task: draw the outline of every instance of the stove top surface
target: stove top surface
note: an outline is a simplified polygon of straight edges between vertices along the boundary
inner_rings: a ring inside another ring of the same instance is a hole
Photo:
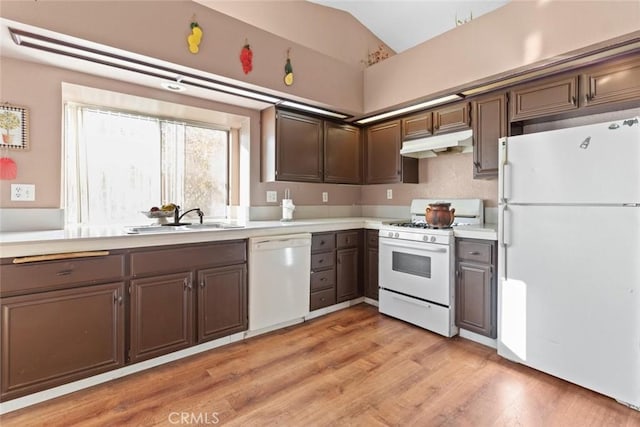
[[[405,222],[392,222],[387,225],[413,229],[430,229],[434,230],[443,229],[452,229],[455,224],[452,224],[452,226],[444,227],[436,227],[429,224],[425,222],[414,222],[409,221]]]

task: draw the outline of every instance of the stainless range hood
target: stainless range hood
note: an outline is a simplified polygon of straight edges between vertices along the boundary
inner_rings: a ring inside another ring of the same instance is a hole
[[[467,130],[441,135],[404,141],[400,153],[403,156],[417,158],[421,158],[436,157],[439,153],[449,150],[464,153],[468,153],[473,151],[473,135],[472,130]]]

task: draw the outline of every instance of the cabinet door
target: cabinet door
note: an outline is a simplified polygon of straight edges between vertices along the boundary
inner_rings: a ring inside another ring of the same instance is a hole
[[[548,116],[578,109],[577,95],[578,97],[578,76],[571,75],[526,85],[515,89],[510,92],[510,120],[515,121],[531,119]]]
[[[324,182],[334,183],[355,184],[362,184],[362,144],[360,131],[357,127],[329,122],[325,122],[324,133]]]
[[[130,360],[134,362],[158,356],[188,347],[193,343],[193,311],[192,276],[189,272],[131,280],[131,313],[130,317],[131,329]]]
[[[468,102],[464,102],[445,107],[438,109],[433,112],[433,132],[435,135],[457,131],[469,129],[470,125],[470,117],[469,104]]]
[[[418,114],[402,119],[402,140],[404,140],[425,137],[432,135],[432,112],[425,112]]]
[[[124,286],[121,282],[0,299],[0,304],[2,315],[0,335],[1,345],[1,393],[3,401],[121,367],[124,362],[124,309],[123,300]]]
[[[365,281],[365,296],[374,300],[378,300],[378,263],[379,258],[377,246],[376,248],[369,247],[366,252]]]
[[[401,130],[400,121],[398,120],[372,126],[367,129],[366,148],[366,184],[377,184],[402,182],[409,183],[418,183],[418,160],[413,158],[404,157],[400,156],[401,142]]]
[[[492,313],[493,309],[492,304],[492,267],[488,265],[475,264],[462,262],[458,264],[457,275],[456,298],[456,325],[460,327],[479,334],[495,338],[496,334]]]
[[[359,282],[359,275],[358,268],[359,264],[358,259],[358,248],[351,248],[349,249],[341,249],[336,252],[337,267],[336,272],[337,275],[336,284],[337,293],[336,294],[338,303],[352,299],[358,296]]]
[[[323,120],[284,111],[277,111],[277,131],[276,135],[277,141],[276,179],[282,181],[322,182],[323,178]]]
[[[640,99],[640,58],[633,59],[591,68],[587,69],[582,80],[583,84],[584,106],[588,107],[591,106],[617,102],[636,100]]]
[[[506,95],[503,93],[481,97],[474,101],[472,105],[473,117],[474,161],[474,178],[481,178],[496,177],[498,174],[498,139],[507,136],[507,124]]]
[[[198,273],[198,342],[203,342],[246,330],[248,326],[247,295],[247,273],[246,264],[197,271]]]

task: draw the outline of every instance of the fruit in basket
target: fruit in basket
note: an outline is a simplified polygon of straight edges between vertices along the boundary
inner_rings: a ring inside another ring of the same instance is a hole
[[[160,211],[160,207],[159,209],[157,206],[153,206],[155,207],[150,208],[150,212],[155,212]]]
[[[166,204],[162,205],[161,210],[164,211],[171,212],[169,211],[174,211],[176,207],[176,205],[172,203],[168,203],[170,204]]]

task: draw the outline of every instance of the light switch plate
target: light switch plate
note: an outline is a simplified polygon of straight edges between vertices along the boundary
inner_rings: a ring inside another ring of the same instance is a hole
[[[387,199],[392,199],[393,197],[392,189],[387,189],[386,191],[386,195]]]
[[[325,203],[329,202],[328,201],[328,192],[322,192],[322,201]]]
[[[276,203],[277,201],[277,191],[266,191],[266,202]]]
[[[11,184],[11,201],[35,201],[35,184]]]

